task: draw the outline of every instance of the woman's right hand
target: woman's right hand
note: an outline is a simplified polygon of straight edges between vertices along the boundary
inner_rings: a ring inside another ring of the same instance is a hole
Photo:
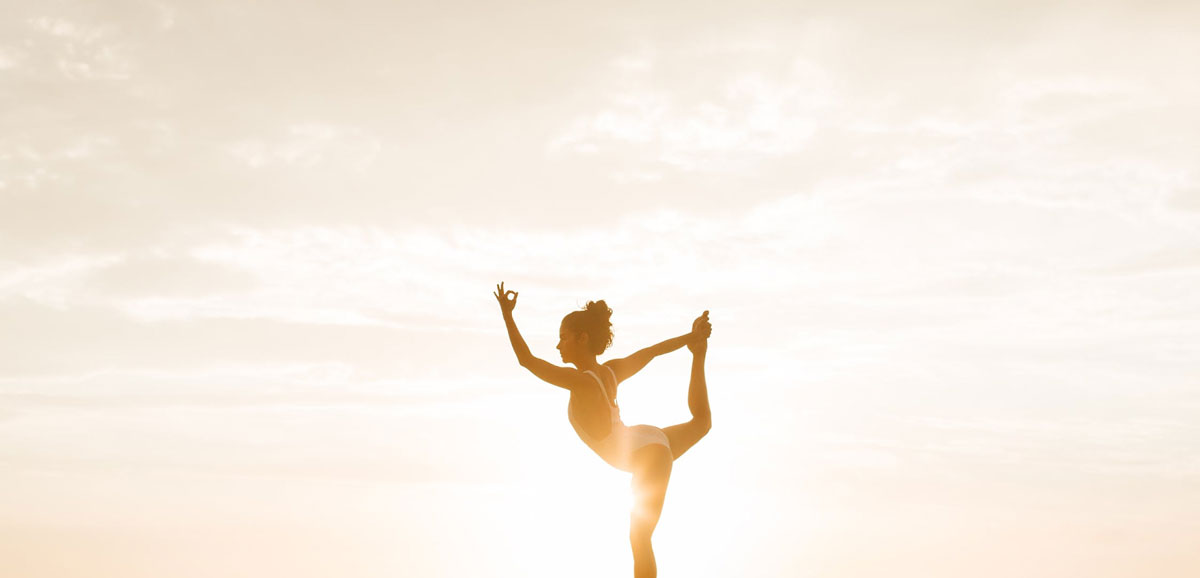
[[[691,337],[687,345],[688,349],[694,353],[701,353],[706,351],[707,347],[707,341],[711,334],[712,326],[708,318],[709,312],[707,310],[693,322]]]
[[[518,294],[516,291],[505,291],[503,282],[497,285],[497,290],[494,294],[498,301],[503,314],[510,314],[515,307]],[[511,300],[508,296],[511,295]]]

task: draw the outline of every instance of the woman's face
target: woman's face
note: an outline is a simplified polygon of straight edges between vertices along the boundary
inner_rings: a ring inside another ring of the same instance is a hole
[[[577,358],[576,354],[582,346],[582,334],[571,331],[564,322],[560,327],[560,339],[556,347],[559,351],[563,362],[568,363],[573,363]]]

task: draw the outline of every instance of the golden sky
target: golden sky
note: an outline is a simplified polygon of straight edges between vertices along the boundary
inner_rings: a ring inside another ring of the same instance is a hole
[[[628,574],[627,479],[587,452],[565,421],[567,396],[516,365],[491,291],[499,280],[521,293],[515,316],[534,353],[553,361],[561,316],[595,298],[613,306],[617,357],[685,331],[706,308],[716,325],[707,365],[715,428],[676,468],[654,544],[663,576],[863,577],[1194,577],[1200,569],[1200,133],[1200,5],[1187,2],[435,2],[3,1],[0,44],[0,575],[25,578],[610,576]],[[686,420],[687,351],[662,358],[621,388],[624,420],[663,426]]]

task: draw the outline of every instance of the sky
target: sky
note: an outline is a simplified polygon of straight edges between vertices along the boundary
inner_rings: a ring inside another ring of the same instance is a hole
[[[561,316],[599,298],[614,308],[613,358],[683,333],[704,309],[715,324],[706,366],[715,427],[676,464],[654,547],[662,575],[795,577],[1192,577],[1200,565],[1200,362],[1200,76],[1200,6],[1186,2],[316,2],[0,1],[0,422],[0,574],[22,578],[628,576],[628,478],[590,454],[566,423],[567,393],[534,379],[515,362],[492,291],[500,280],[521,293],[514,317],[535,354],[553,361]],[[665,426],[687,420],[687,351],[659,358],[619,389],[624,421]]]

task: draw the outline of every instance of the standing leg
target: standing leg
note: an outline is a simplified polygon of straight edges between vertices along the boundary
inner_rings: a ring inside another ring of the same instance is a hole
[[[674,458],[677,459],[685,452],[708,433],[711,428],[711,412],[708,400],[704,368],[706,353],[706,343],[693,348],[693,359],[688,398],[688,403],[692,418],[689,422],[667,427],[662,429],[669,439]]]
[[[634,578],[657,578],[657,569],[651,542],[651,538],[660,516],[671,471],[673,458],[671,452],[660,444],[651,444],[638,449],[633,456],[633,477],[632,481],[633,505],[631,513],[630,536],[634,565]]]

